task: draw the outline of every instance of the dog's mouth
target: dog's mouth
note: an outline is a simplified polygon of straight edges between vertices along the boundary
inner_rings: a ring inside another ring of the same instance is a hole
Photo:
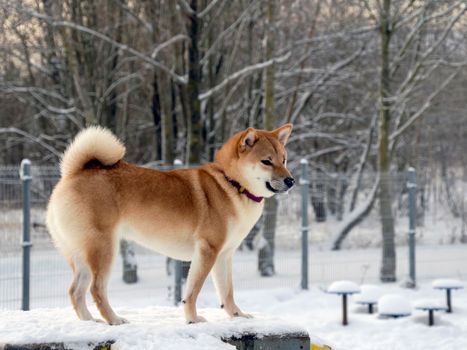
[[[276,194],[278,193],[282,193],[287,192],[289,188],[277,189],[273,187],[269,181],[268,180],[265,184],[267,189],[272,192]]]

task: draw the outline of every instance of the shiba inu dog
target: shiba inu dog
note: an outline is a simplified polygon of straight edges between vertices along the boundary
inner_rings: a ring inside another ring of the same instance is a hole
[[[70,299],[79,318],[83,320],[94,320],[86,305],[86,294],[89,288],[102,317],[111,325],[117,325],[127,322],[114,312],[108,301],[106,289],[112,262],[116,254],[119,240],[123,236],[170,257],[191,262],[183,304],[186,321],[190,323],[205,321],[196,311],[196,300],[207,276],[211,272],[222,308],[232,317],[250,317],[235,304],[232,281],[232,255],[261,215],[264,203],[263,198],[287,191],[294,185],[294,180],[286,167],[287,157],[285,146],[292,129],[292,124],[286,124],[276,130],[268,131],[249,128],[234,135],[216,152],[215,161],[198,168],[161,171],[140,167],[124,161],[125,147],[109,130],[98,127],[90,127],[80,132],[64,153],[61,164],[61,179],[52,193],[47,211],[47,225],[57,247],[66,257],[73,271],[73,278],[69,291]]]

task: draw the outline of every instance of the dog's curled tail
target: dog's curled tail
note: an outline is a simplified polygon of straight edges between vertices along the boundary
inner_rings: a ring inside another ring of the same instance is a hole
[[[126,150],[124,146],[120,141],[110,130],[97,126],[92,126],[80,131],[68,147],[64,153],[60,164],[61,176],[66,177],[74,175],[82,169],[86,163],[92,160],[97,160],[105,166],[109,166],[114,164],[123,158]]]

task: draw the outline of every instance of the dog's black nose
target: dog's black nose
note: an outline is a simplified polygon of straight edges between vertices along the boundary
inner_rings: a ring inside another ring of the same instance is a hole
[[[290,177],[288,177],[284,179],[284,183],[290,188],[294,186],[295,181],[294,178]]]

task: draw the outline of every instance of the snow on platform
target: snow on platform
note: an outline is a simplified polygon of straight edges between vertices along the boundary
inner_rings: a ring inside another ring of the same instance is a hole
[[[88,344],[96,344],[115,341],[111,349],[172,349],[209,350],[236,349],[231,345],[227,344],[221,339],[239,339],[246,334],[258,338],[273,336],[279,338],[288,335],[307,337],[307,331],[300,327],[288,322],[262,315],[255,314],[253,319],[238,318],[232,319],[228,318],[224,311],[215,309],[202,309],[198,313],[206,318],[209,322],[190,325],[185,324],[182,309],[171,307],[152,307],[141,309],[117,309],[118,313],[131,323],[118,326],[110,326],[106,324],[89,321],[79,321],[71,308],[59,309],[36,309],[27,312],[19,311],[0,311],[0,350],[3,344],[23,344],[62,343],[69,344],[74,349],[93,349]]]

